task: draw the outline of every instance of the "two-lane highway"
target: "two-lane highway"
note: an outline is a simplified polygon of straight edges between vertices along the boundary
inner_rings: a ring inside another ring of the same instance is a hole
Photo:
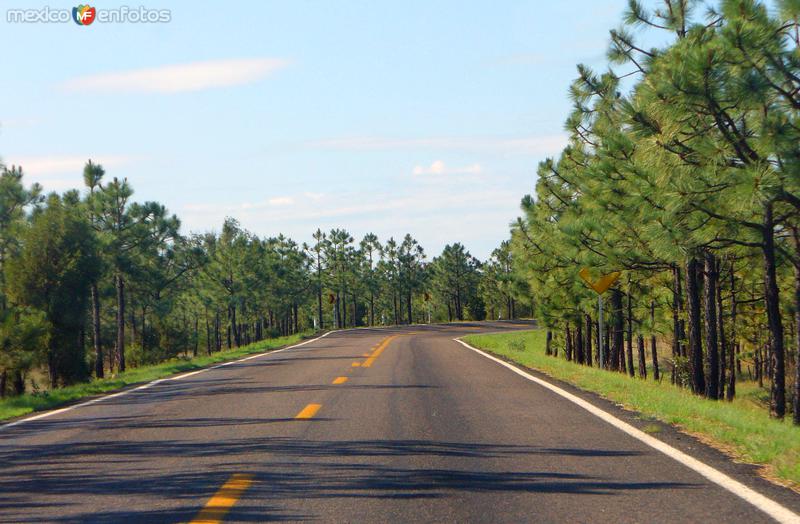
[[[455,342],[452,338],[469,333],[526,327],[490,323],[467,326],[426,326],[337,332],[295,348],[193,374],[43,418],[0,429],[0,522],[92,521],[243,522],[320,520],[326,522],[770,522],[768,515],[750,503],[562,397]],[[795,495],[777,488],[768,494],[797,512],[800,503]]]

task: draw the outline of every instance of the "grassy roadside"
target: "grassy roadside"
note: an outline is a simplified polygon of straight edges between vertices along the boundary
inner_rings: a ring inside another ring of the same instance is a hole
[[[134,384],[147,382],[182,372],[203,368],[216,363],[237,359],[250,354],[265,352],[296,343],[309,336],[308,332],[265,340],[232,350],[191,358],[175,359],[159,364],[135,368],[111,377],[39,393],[32,393],[0,400],[0,420],[10,419],[33,412],[51,409],[91,396],[112,391]]]
[[[560,358],[549,357],[544,354],[545,330],[485,335],[470,335],[462,338],[472,345],[600,395],[639,413],[677,426],[730,453],[738,460],[761,465],[766,469],[767,476],[777,478],[797,488],[800,484],[800,428],[791,425],[790,421],[780,422],[769,418],[768,411],[754,400],[756,392],[746,384],[736,390],[738,398],[732,403],[711,401],[693,395],[685,390],[669,384],[668,379],[660,383],[632,379],[625,375],[577,365]]]

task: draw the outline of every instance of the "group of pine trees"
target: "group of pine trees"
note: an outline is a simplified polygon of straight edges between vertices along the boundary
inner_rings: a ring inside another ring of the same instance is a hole
[[[524,215],[511,229],[515,271],[529,283],[537,301],[537,319],[551,330],[551,349],[566,348],[566,358],[589,365],[598,365],[597,295],[578,278],[578,270],[588,267],[595,277],[621,270],[622,278],[605,296],[609,314],[601,327],[607,347],[603,367],[645,377],[649,369],[657,380],[666,370],[672,381],[710,399],[733,399],[738,377],[746,376],[770,388],[770,414],[781,419],[793,403],[794,423],[800,423],[800,75],[800,1],[780,0],[768,5],[754,0],[695,1],[691,0],[660,0],[652,8],[630,0],[620,29],[611,31],[608,71],[599,74],[582,65],[569,93],[574,107],[566,122],[570,142],[558,157],[540,163],[535,197],[526,196],[522,203]],[[637,42],[644,35],[667,43],[651,49]],[[667,359],[667,369],[658,368]]]
[[[20,394],[31,388],[62,386],[172,358],[238,347],[267,338],[320,329],[484,318],[488,312],[495,318],[516,316],[512,295],[519,284],[512,278],[509,245],[499,248],[485,264],[478,261],[459,243],[446,246],[441,255],[428,261],[422,247],[411,235],[382,242],[372,233],[357,242],[346,230],[315,231],[312,244],[300,244],[284,236],[261,238],[243,229],[234,219],[227,219],[219,232],[189,235],[181,234],[179,219],[156,202],[135,202],[128,181],[107,177],[102,166],[88,161],[83,172],[85,189],[45,195],[38,183],[25,187],[22,168],[0,165],[0,396]]]

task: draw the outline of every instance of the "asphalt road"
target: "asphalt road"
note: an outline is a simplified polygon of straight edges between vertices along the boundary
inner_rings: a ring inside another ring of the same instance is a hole
[[[297,348],[169,381],[35,421],[0,429],[0,522],[186,522],[196,520],[235,522],[292,521],[369,522],[770,522],[767,514],[684,466],[568,401],[451,340],[472,332],[520,328],[509,324],[478,324],[470,326],[439,326],[339,332]],[[720,454],[667,428],[661,437],[795,511],[800,511],[800,496],[757,479],[749,467],[734,464]],[[635,422],[635,417],[591,396],[583,396],[595,404]]]

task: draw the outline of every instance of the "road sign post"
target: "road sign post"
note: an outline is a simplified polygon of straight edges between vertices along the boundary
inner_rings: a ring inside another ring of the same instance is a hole
[[[605,367],[605,343],[603,313],[603,305],[602,294],[612,286],[620,276],[620,272],[613,272],[603,276],[596,281],[593,281],[587,268],[583,268],[579,271],[579,275],[598,295],[598,352],[600,360],[598,367]]]
[[[597,367],[604,367],[605,362],[604,339],[603,318],[603,302],[602,295],[598,294],[598,335],[599,339],[598,344],[598,348],[600,360]]]

